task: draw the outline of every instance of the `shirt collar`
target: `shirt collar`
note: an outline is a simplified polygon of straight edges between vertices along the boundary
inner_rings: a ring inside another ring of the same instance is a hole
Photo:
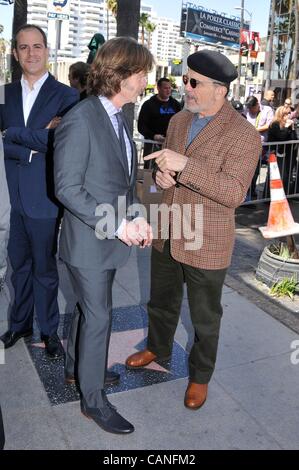
[[[193,118],[194,121],[199,121],[203,122],[203,120],[210,121],[214,116],[215,115],[204,116],[200,116],[199,113],[196,113]]]
[[[121,111],[121,108],[116,108],[112,101],[107,98],[107,97],[100,95],[99,98],[107,113],[110,118]]]
[[[35,90],[40,89],[49,76],[49,72],[47,70],[44,75],[37,80],[33,85],[33,90]],[[27,80],[25,78],[23,74],[21,78],[21,83],[22,87],[24,87],[28,90],[30,90],[29,84]]]

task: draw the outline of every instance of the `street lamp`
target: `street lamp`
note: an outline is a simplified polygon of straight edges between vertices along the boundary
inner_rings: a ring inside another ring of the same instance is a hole
[[[249,12],[244,6],[244,0],[241,0],[241,6],[237,6],[233,8],[241,11],[240,26],[239,50],[238,66],[238,70],[237,89],[236,97],[239,101],[240,95],[240,88],[241,68],[242,64],[241,45],[241,31],[243,30],[244,26],[244,11],[248,14],[250,18],[249,23],[249,37],[248,48],[249,48],[251,39],[251,28],[252,16],[252,12]],[[246,67],[246,75],[247,73],[248,59],[249,51],[248,49]]]

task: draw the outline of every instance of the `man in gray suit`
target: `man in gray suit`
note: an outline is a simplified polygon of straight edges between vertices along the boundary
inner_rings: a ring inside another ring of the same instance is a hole
[[[112,296],[112,284],[116,269],[127,262],[132,245],[143,247],[151,245],[152,231],[145,219],[128,214],[126,209],[138,202],[135,196],[135,183],[137,167],[136,151],[121,111],[122,106],[127,103],[134,103],[145,88],[147,74],[153,66],[153,58],[148,49],[130,37],[113,38],[101,47],[91,67],[89,82],[90,96],[74,108],[64,117],[55,134],[55,154],[54,158],[56,195],[65,207],[65,213],[62,225],[60,244],[60,255],[67,265],[82,312],[79,336],[79,353],[78,376],[82,396],[81,409],[84,415],[93,419],[100,427],[109,432],[120,434],[134,432],[134,427],[117,412],[107,399],[104,389],[104,385],[111,324]],[[66,364],[74,363],[74,348],[76,333],[76,319],[71,327],[70,340],[72,347],[68,349]],[[67,369],[67,374],[75,372]]]
[[[8,189],[7,184],[4,163],[4,154],[3,149],[2,138],[0,134],[0,293],[2,289],[4,284],[7,267],[7,246],[9,233],[10,217],[10,205]],[[2,418],[1,407],[0,408],[0,450],[3,449],[5,440],[4,433]]]

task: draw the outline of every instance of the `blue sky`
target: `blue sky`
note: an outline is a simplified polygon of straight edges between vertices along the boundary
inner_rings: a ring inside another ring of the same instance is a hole
[[[266,36],[270,9],[270,0],[244,0],[244,6],[252,15],[252,25],[251,30],[260,32],[262,36]],[[144,3],[152,6],[159,15],[178,20],[180,19],[180,15],[182,2],[181,0],[143,0]],[[194,0],[192,3],[215,10],[219,13],[224,13],[228,15],[232,15],[239,16],[240,11],[233,8],[241,5],[241,0]],[[247,20],[251,17],[244,11],[244,19]]]
[[[262,36],[266,36],[270,5],[270,0],[245,0],[245,7],[252,15],[252,22],[251,29],[260,32]],[[151,5],[160,16],[164,16],[168,18],[172,18],[179,21],[182,1],[180,0],[143,0],[145,4]],[[241,0],[194,0],[192,3],[215,10],[220,13],[225,13],[229,15],[234,15],[238,16],[238,11],[233,8],[241,4]],[[0,5],[0,23],[4,25],[4,37],[9,39],[12,19],[12,6],[6,6]],[[245,11],[244,15],[245,19],[249,19],[249,15]]]

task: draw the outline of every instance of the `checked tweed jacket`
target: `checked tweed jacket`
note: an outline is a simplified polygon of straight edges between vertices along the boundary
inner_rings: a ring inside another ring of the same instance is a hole
[[[170,219],[170,225],[159,227],[158,237],[152,245],[157,249],[162,252],[164,241],[161,236],[168,238],[165,234],[169,227],[171,254],[175,260],[197,268],[214,270],[223,269],[229,266],[233,249],[235,229],[235,209],[243,202],[255,171],[261,150],[261,139],[255,128],[226,101],[221,109],[187,148],[188,134],[194,114],[188,111],[184,110],[175,115],[170,122],[164,147],[185,155],[189,158],[187,164],[177,179],[177,185],[164,191],[163,200],[167,205],[176,204],[183,212],[183,205],[187,204],[191,205],[192,211],[186,217],[193,231],[195,226],[195,213],[194,208],[196,204],[202,204],[203,214],[202,223],[200,227],[202,231],[202,245],[197,249],[186,249],[186,243],[190,242],[190,234],[185,230],[180,237],[173,238],[174,229],[173,225],[178,219],[175,212]]]

